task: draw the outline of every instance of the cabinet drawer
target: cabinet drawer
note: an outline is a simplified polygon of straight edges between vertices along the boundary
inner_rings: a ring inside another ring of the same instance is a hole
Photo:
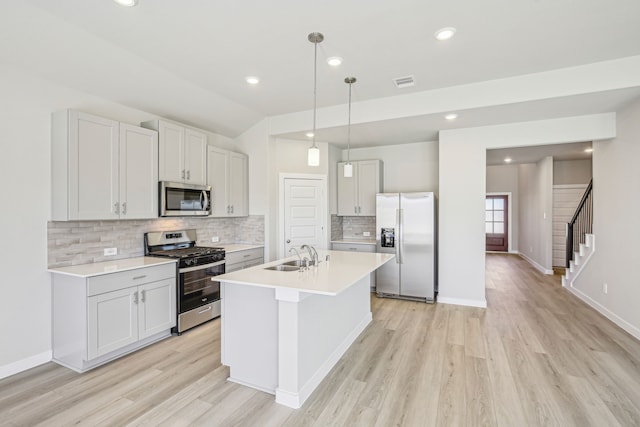
[[[141,284],[153,282],[169,278],[175,278],[176,274],[176,263],[171,263],[118,272],[88,278],[87,289],[87,295],[91,296],[139,285]]]
[[[226,265],[230,266],[234,264],[260,259],[262,264],[264,248],[255,248],[251,249],[243,250],[239,251],[229,252],[225,254]]]
[[[376,248],[375,244],[361,244],[339,243],[332,243],[332,250],[343,251],[368,252],[375,252]]]
[[[240,270],[258,265],[263,264],[263,258],[259,258],[259,259],[248,260],[248,261],[232,264],[226,264],[225,268],[225,272],[228,273]]]

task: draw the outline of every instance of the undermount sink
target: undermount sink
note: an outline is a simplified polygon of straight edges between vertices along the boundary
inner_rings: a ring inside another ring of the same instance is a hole
[[[292,265],[288,265],[285,263],[286,264],[281,264],[265,268],[266,270],[281,271],[298,271],[300,267]]]
[[[298,260],[290,260],[292,261],[288,261],[281,264],[279,265],[292,266],[298,267],[302,266],[305,266],[305,263]],[[309,266],[313,266],[314,264],[314,262],[310,260],[309,262]]]

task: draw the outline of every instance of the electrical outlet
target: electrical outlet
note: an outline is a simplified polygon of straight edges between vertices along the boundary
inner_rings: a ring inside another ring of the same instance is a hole
[[[215,243],[219,242],[219,238],[218,236],[214,236],[211,238],[211,242],[214,243]]]
[[[104,251],[104,256],[113,256],[117,255],[117,248],[105,248]]]
[[[366,231],[364,233],[363,231],[363,236],[366,237],[370,237],[370,232]]]
[[[608,293],[608,285],[607,283],[603,283],[603,293],[606,294]]]

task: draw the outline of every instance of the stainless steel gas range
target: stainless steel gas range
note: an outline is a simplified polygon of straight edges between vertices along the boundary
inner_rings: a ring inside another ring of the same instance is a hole
[[[190,229],[173,231],[157,232],[149,232],[144,234],[145,255],[152,256],[178,259],[177,299],[177,325],[171,332],[179,334],[189,329],[219,316],[221,311],[220,298],[220,283],[211,278],[225,273],[225,252],[223,248],[201,247],[196,246],[196,230]]]

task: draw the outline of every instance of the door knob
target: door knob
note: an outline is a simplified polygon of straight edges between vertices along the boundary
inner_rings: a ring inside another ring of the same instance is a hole
[[[288,239],[287,238],[286,243],[291,243],[291,241],[292,240]]]

